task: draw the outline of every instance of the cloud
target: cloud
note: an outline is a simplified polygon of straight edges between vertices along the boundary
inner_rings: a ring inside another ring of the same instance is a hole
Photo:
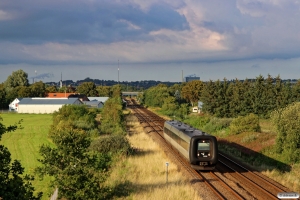
[[[40,64],[104,64],[113,63],[117,58],[127,63],[140,63],[213,62],[258,59],[286,59],[300,57],[300,30],[299,13],[300,5],[298,1],[260,0],[230,0],[226,1],[214,0],[155,0],[151,1],[143,0],[103,0],[99,1],[89,0],[40,1],[36,0],[24,1],[17,0],[1,2],[0,19],[0,63],[4,64],[15,63]]]

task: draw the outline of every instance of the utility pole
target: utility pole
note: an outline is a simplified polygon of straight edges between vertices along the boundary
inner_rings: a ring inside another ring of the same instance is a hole
[[[119,84],[119,58],[118,60],[118,86]]]

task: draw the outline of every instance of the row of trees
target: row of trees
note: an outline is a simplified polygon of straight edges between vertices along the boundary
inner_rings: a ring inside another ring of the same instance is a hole
[[[7,79],[6,81],[0,84],[0,109],[8,109],[8,105],[16,98],[33,97],[46,97],[47,93],[60,92],[65,92],[85,94],[87,96],[104,96],[111,97],[115,95],[114,92],[120,89],[121,86],[117,85],[113,86],[97,86],[92,82],[85,82],[76,88],[69,86],[70,87],[65,86],[58,88],[55,86],[51,86],[47,85],[41,81],[33,83],[34,84],[29,84],[28,78],[28,74],[22,70],[18,70],[13,72]]]
[[[238,80],[234,82],[229,83],[226,79],[223,81],[210,82],[206,83],[199,99],[203,102],[203,110],[218,117],[236,117],[240,115],[244,116],[248,114],[253,113],[263,117],[268,117],[271,112],[276,109],[282,108],[289,104],[300,100],[300,84],[299,80],[296,84],[292,84],[289,82],[283,83],[279,76],[274,79],[269,75],[266,79],[261,76],[257,77],[253,82],[246,80],[242,82]]]
[[[289,82],[283,82],[279,77],[273,78],[269,75],[266,79],[262,76],[257,77],[256,80],[249,81],[247,79],[243,81],[236,80],[228,82],[225,78],[222,82],[221,80],[205,82],[199,81],[193,81],[179,85],[179,83],[170,87],[161,84],[146,90],[143,97],[141,98],[143,103],[148,106],[154,106],[161,107],[164,112],[170,115],[183,116],[187,114],[184,110],[179,111],[182,106],[186,107],[186,103],[193,106],[197,105],[200,100],[203,104],[202,111],[218,117],[231,117],[244,116],[253,113],[261,117],[268,117],[273,110],[285,107],[287,105],[293,102],[300,101],[300,80],[296,84],[292,84]]]

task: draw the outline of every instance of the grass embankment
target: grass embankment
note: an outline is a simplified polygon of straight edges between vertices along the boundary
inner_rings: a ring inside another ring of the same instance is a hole
[[[125,199],[143,199],[147,200],[168,199],[176,199],[180,200],[185,199],[200,199],[199,195],[193,189],[187,177],[184,177],[180,170],[171,160],[167,158],[164,152],[160,148],[143,130],[140,125],[133,116],[128,116],[127,121],[129,130],[128,139],[134,148],[138,149],[137,153],[127,158],[122,158],[117,162],[109,179],[108,180],[107,184],[114,186],[117,185],[123,185],[128,191],[129,195]],[[168,184],[166,178],[166,162],[169,162],[168,173]]]
[[[260,132],[245,132],[234,135],[231,135],[229,129],[227,128],[211,132],[209,131],[207,132],[218,137],[220,150],[227,153],[236,158],[249,165],[253,168],[265,175],[287,187],[293,191],[300,193],[300,163],[294,164],[290,164],[285,162],[284,155],[276,153],[274,149],[275,141],[277,135],[275,129],[270,121],[271,120],[261,119],[259,122],[261,130]],[[150,108],[153,112],[161,114],[160,109],[156,108]],[[199,115],[192,113],[189,118],[197,117]],[[210,129],[214,130],[213,124]]]
[[[219,149],[225,152],[250,165],[250,166],[263,174],[280,183],[293,191],[300,193],[300,180],[299,176],[300,172],[300,164],[289,164],[284,161],[283,155],[275,153],[274,147],[277,134],[274,128],[269,120],[260,120],[261,132],[245,132],[235,135],[229,135],[227,131],[221,131],[215,134],[219,140]]]
[[[40,158],[39,151],[39,147],[43,144],[52,144],[47,135],[49,131],[50,126],[52,123],[52,115],[48,114],[26,114],[8,113],[6,114],[2,114],[0,115],[3,119],[2,123],[6,126],[12,125],[19,121],[19,120],[23,119],[23,122],[21,123],[22,129],[18,129],[14,132],[6,133],[2,136],[2,140],[0,142],[2,144],[8,148],[11,154],[12,160],[19,160],[24,168],[25,174],[35,175],[33,173],[34,168],[39,165],[38,158]],[[49,187],[50,178],[46,178],[42,181],[36,176],[34,182],[33,180],[33,185],[36,191],[40,192],[41,190],[43,193],[43,199],[49,199],[46,194],[54,192],[48,189]]]

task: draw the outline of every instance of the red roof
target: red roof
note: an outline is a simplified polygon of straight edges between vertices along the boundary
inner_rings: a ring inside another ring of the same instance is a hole
[[[46,96],[46,98],[67,98],[71,95],[77,94],[75,93],[48,93]]]

